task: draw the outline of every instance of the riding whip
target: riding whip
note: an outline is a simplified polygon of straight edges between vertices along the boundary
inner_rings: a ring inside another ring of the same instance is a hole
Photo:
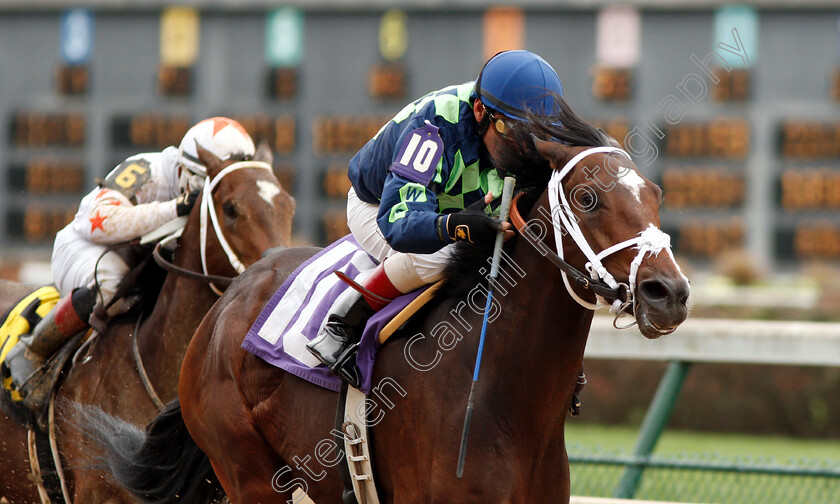
[[[470,390],[462,434],[456,474],[459,479],[463,476],[467,442],[469,435],[471,420],[474,407],[474,396],[476,385],[478,380],[489,315],[495,283],[498,276],[500,259],[504,237],[504,231],[500,228],[497,232],[492,259],[487,298],[483,319],[473,378]],[[507,222],[515,181],[514,177],[505,177],[500,210],[500,223]]]

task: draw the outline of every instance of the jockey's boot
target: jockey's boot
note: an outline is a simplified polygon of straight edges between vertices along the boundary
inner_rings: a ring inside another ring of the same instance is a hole
[[[14,383],[19,390],[43,364],[46,360],[66,342],[76,334],[89,327],[88,319],[92,313],[96,300],[95,292],[89,288],[83,287],[74,290],[72,294],[60,300],[50,312],[35,326],[30,335],[22,336],[16,345],[9,353],[7,357],[8,366]]]
[[[367,291],[363,294],[355,290],[348,292],[349,299],[334,313],[329,316],[328,321],[319,336],[306,345],[307,349],[334,373],[354,387],[360,386],[361,380],[360,372],[356,364],[355,355],[366,323],[369,317],[386,306],[393,299],[402,294],[391,282],[384,270],[384,262],[375,268],[371,276],[366,279],[361,286]]]

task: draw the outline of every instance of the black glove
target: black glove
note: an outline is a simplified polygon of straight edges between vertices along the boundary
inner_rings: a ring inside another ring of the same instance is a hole
[[[202,189],[195,189],[188,193],[184,193],[176,199],[176,213],[178,217],[189,215]]]
[[[484,205],[476,209],[472,206],[460,212],[440,217],[447,220],[445,222],[447,233],[450,238],[456,241],[467,241],[471,243],[482,244],[490,244],[494,242],[500,226],[498,221],[486,215],[482,209]]]

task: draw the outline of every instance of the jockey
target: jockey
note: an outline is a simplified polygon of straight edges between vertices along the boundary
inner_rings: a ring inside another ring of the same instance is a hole
[[[222,117],[214,117],[200,122],[189,129],[178,147],[170,146],[159,152],[138,154],[127,159],[115,168],[81,202],[73,221],[56,234],[51,263],[53,277],[62,300],[9,352],[7,361],[14,381],[19,388],[45,360],[75,334],[89,327],[89,319],[97,302],[104,308],[111,302],[119,284],[130,268],[116,252],[106,250],[111,245],[136,239],[177,217],[188,215],[200,194],[207,170],[198,159],[197,144],[222,159],[253,156],[256,147],[245,129],[236,121]],[[120,299],[107,309],[110,316],[126,312],[134,300]]]
[[[363,295],[350,288],[319,335],[307,345],[308,350],[335,373],[357,387],[361,378],[353,357],[366,320],[396,297],[439,280],[456,241],[492,243],[499,229],[505,230],[506,239],[514,234],[509,223],[500,224],[482,209],[502,194],[503,176],[494,167],[492,160],[513,124],[527,120],[528,110],[542,117],[556,114],[557,105],[552,93],[562,96],[562,84],[554,69],[538,55],[522,50],[498,53],[486,63],[476,81],[449,87],[431,93],[406,106],[373,137],[349,162],[349,176],[351,183],[347,205],[348,225],[354,238],[380,264],[360,284],[367,292]]]

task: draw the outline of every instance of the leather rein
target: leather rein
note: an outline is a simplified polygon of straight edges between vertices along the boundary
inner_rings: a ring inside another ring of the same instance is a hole
[[[207,274],[186,269],[178,266],[165,258],[160,251],[163,241],[156,243],[153,252],[153,256],[156,263],[164,269],[168,271],[184,277],[218,285],[224,287],[228,287],[232,282],[234,278]]]
[[[519,193],[513,199],[510,211],[510,217],[514,226],[525,239],[532,246],[541,254],[549,259],[555,266],[568,275],[571,281],[579,287],[605,299],[609,303],[618,300],[625,304],[629,297],[627,287],[621,284],[615,288],[600,280],[594,280],[567,262],[543,244],[528,226],[518,209],[518,203],[524,193]]]

